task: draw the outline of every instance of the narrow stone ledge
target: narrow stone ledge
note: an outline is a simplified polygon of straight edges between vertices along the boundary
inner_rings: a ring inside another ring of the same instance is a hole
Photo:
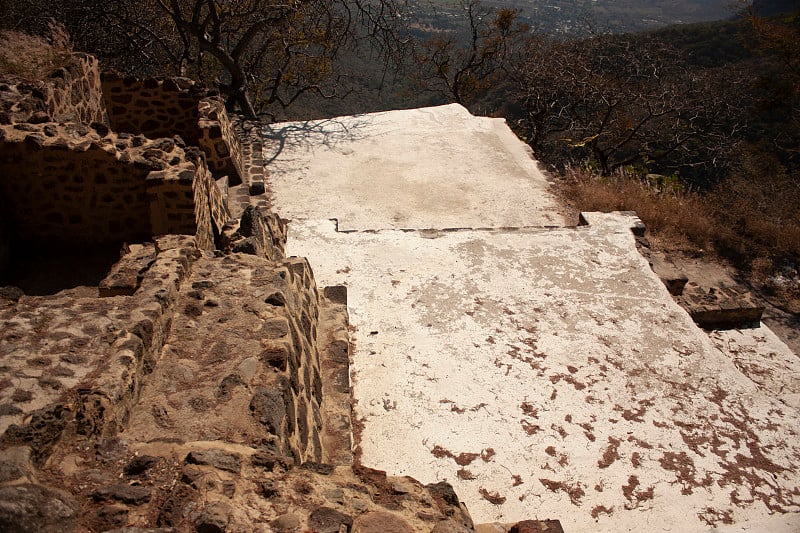
[[[690,315],[697,325],[705,329],[730,329],[746,327],[757,327],[760,323],[765,307],[756,303],[750,293],[742,289],[731,287],[713,287],[707,290],[690,282],[677,301]]]

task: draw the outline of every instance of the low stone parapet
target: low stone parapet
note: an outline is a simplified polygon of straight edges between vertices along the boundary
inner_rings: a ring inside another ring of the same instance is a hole
[[[198,127],[198,101],[210,95],[209,91],[196,85],[193,81],[183,78],[172,78],[160,79],[154,78],[140,79],[105,70],[102,74],[102,93],[105,100],[112,131],[140,134],[152,139],[178,135],[188,144],[198,146],[200,135]]]
[[[108,126],[108,118],[102,94],[100,81],[99,62],[93,56],[75,53],[70,64],[53,71],[49,79],[37,82],[17,82],[10,80],[6,83],[0,83],[0,124],[7,124],[31,122],[79,122],[87,125],[94,124]]]
[[[0,390],[0,402],[4,407],[0,416],[0,447],[22,446],[29,447],[33,465],[43,465],[65,432],[95,439],[114,435],[125,426],[139,394],[143,375],[151,372],[158,359],[172,320],[173,309],[181,282],[188,274],[198,254],[193,238],[175,236],[156,240],[156,256],[143,274],[142,288],[131,296],[115,296],[106,298],[74,297],[69,292],[47,297],[22,296],[16,301],[0,298],[0,320],[5,324],[0,342],[0,354],[8,370],[6,387]]]
[[[232,123],[221,98],[215,97],[210,97],[202,100],[198,103],[198,113],[199,117],[198,126],[200,132],[198,144],[206,155],[206,159],[209,169],[216,175],[227,175],[230,185],[234,186],[241,183],[244,172],[242,165],[242,148],[238,137],[234,131]]]

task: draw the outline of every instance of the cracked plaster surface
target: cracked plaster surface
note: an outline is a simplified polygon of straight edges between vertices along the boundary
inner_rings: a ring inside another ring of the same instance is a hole
[[[794,354],[766,328],[705,334],[677,304],[638,252],[630,229],[635,220],[624,214],[588,214],[589,227],[502,229],[509,221],[488,206],[480,222],[466,212],[462,225],[428,211],[428,204],[403,203],[406,218],[426,221],[418,230],[398,229],[379,214],[371,228],[351,232],[358,224],[327,219],[353,208],[385,205],[371,199],[386,192],[351,181],[359,195],[337,197],[343,208],[328,204],[299,208],[299,197],[281,197],[280,191],[301,179],[317,179],[301,170],[274,172],[277,212],[291,214],[287,253],[308,257],[320,286],[346,284],[354,344],[352,372],[356,416],[364,423],[360,442],[363,464],[427,482],[450,481],[477,523],[558,518],[566,531],[696,531],[753,524],[790,532],[800,526],[800,477],[795,466],[800,461],[800,413],[798,403],[800,364]],[[521,206],[527,199],[510,183],[495,201]],[[449,163],[431,158],[431,166]]]

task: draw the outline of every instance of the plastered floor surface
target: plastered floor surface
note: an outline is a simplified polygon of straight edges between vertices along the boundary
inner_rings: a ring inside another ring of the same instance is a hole
[[[410,475],[423,482],[450,481],[477,523],[557,518],[566,531],[800,531],[800,487],[800,361],[768,328],[705,333],[677,306],[636,249],[629,214],[587,214],[590,226],[566,227],[542,177],[505,126],[492,124],[502,134],[476,145],[468,130],[473,121],[484,129],[488,119],[472,118],[459,106],[382,113],[373,132],[392,147],[391,130],[407,138],[412,128],[424,139],[427,115],[442,144],[427,156],[424,143],[412,154],[385,153],[400,169],[403,156],[413,158],[412,170],[430,155],[427,179],[420,183],[398,171],[395,187],[376,187],[382,168],[378,154],[366,155],[359,148],[378,142],[370,136],[336,140],[333,157],[376,158],[371,167],[358,161],[338,162],[345,175],[314,173],[315,160],[330,161],[324,145],[286,144],[270,169],[276,211],[290,219],[288,253],[309,257],[319,286],[346,284],[354,344],[352,374],[357,416],[362,420],[362,463],[398,475]],[[491,201],[480,197],[458,200],[465,205],[488,206],[485,211],[466,209],[460,225],[457,208],[438,214],[428,206],[445,203],[452,185],[434,177],[453,169],[440,146],[451,146],[455,155],[470,150],[470,179],[472,191],[492,190]],[[393,198],[394,190],[416,186],[425,188],[425,203]],[[498,158],[521,171],[508,179],[496,172]],[[337,119],[337,131],[351,119],[369,123],[371,115]],[[313,182],[324,179],[325,198],[315,196]],[[456,116],[448,137],[447,118]]]

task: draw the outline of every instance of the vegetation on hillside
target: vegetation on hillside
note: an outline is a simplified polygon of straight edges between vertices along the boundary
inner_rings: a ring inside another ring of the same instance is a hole
[[[575,77],[585,99],[580,112],[592,111],[592,102],[597,101],[594,119],[578,117],[578,123],[539,139],[538,155],[562,172],[562,192],[581,210],[635,209],[668,248],[721,257],[741,269],[760,289],[781,295],[785,307],[800,313],[800,78],[798,71],[800,32],[799,12],[766,19],[751,10],[742,22],[669,29],[645,37],[669,45],[673,53],[656,55],[656,64],[649,64],[648,46],[633,46],[634,55],[625,59],[626,66],[588,68],[577,72],[591,72],[591,76]],[[626,81],[618,86],[615,82],[637,63],[645,65],[651,73],[644,86]],[[531,105],[515,111],[519,125],[526,127]],[[645,36],[622,36],[609,39],[619,44]],[[544,114],[545,125],[552,123],[553,114]],[[595,46],[609,37],[601,37],[590,42]],[[559,113],[572,113],[562,103]],[[566,66],[569,73],[579,61]],[[604,87],[611,93],[594,93]],[[663,98],[672,90],[673,100]],[[522,94],[532,94],[529,86]]]
[[[68,34],[62,25],[55,23],[51,21],[45,34],[41,36],[10,30],[0,30],[0,73],[6,76],[14,77],[26,81],[37,81],[46,78],[57,68],[68,66],[72,63],[72,47]]]

